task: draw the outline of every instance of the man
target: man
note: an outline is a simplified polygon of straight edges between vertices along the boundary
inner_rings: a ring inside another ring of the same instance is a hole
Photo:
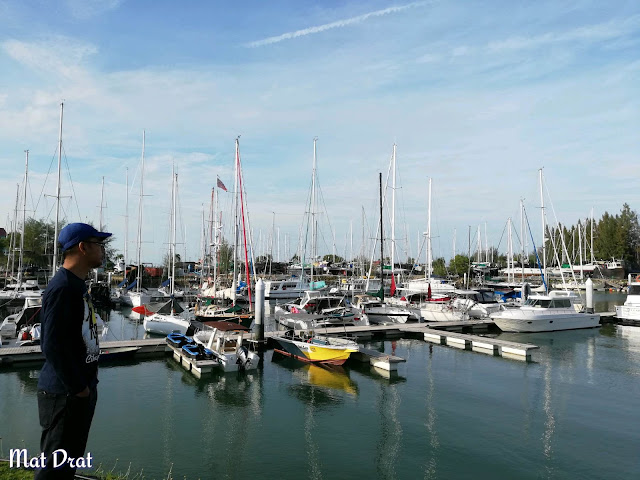
[[[97,400],[97,380],[98,359],[100,354],[96,318],[86,286],[85,279],[90,270],[104,264],[104,242],[112,233],[100,232],[88,224],[74,222],[64,227],[60,232],[58,240],[63,254],[63,264],[49,283],[43,295],[41,315],[41,347],[45,357],[45,363],[40,373],[38,384],[38,398],[39,418],[42,429],[41,450],[45,456],[45,467],[37,472],[36,479],[73,479],[76,469],[67,464],[54,468],[54,452],[61,449],[71,458],[83,457]]]

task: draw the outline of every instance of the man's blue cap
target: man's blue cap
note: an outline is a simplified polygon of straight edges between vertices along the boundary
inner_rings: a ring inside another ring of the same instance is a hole
[[[72,223],[65,226],[59,233],[58,242],[61,244],[63,252],[85,240],[92,237],[103,239],[110,237],[113,233],[100,232],[90,225],[83,223]]]

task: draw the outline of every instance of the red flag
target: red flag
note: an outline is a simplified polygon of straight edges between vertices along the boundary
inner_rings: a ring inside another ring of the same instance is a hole
[[[148,309],[145,305],[143,305],[136,307],[132,308],[132,311],[139,314],[147,316],[154,315],[152,314],[156,313]]]
[[[395,294],[396,290],[395,275],[392,274],[391,277],[391,282],[390,295],[392,296]]]
[[[223,182],[218,178],[217,179],[217,187],[221,188],[222,189],[226,192],[227,192],[227,189]]]

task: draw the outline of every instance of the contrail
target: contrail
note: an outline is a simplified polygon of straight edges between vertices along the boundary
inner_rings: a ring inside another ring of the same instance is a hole
[[[362,15],[322,25],[286,33],[276,36],[270,37],[245,44],[245,47],[253,48],[276,43],[286,40],[326,31],[331,29],[344,27],[362,22],[372,17],[378,17],[433,3],[432,1],[418,1],[406,5],[390,7],[385,9],[367,13]]]

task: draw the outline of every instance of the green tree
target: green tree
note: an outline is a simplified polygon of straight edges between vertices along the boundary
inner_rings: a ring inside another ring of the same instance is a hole
[[[338,263],[344,262],[344,258],[340,256],[328,254],[323,256],[323,261],[329,262]]]
[[[469,261],[469,257],[463,255],[457,254],[450,262],[449,267],[449,271],[454,274],[461,276],[468,272],[470,262]]]
[[[440,257],[433,260],[432,264],[433,274],[437,276],[446,277],[448,272],[447,271],[445,260],[443,257]]]

